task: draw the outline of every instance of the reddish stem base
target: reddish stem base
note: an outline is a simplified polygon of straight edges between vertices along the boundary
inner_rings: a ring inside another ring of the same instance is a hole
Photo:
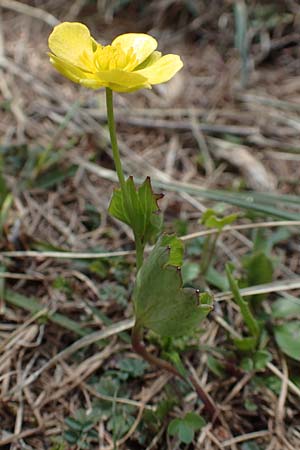
[[[184,381],[186,380],[178,371],[172,364],[147,352],[147,351],[142,341],[142,330],[135,326],[132,331],[132,346],[134,351],[141,356],[141,357],[152,365],[155,365],[162,369],[167,371],[178,377]],[[202,402],[203,402],[205,411],[208,413],[213,423],[218,420],[219,412],[217,408],[209,397],[202,388],[197,380],[190,374],[189,379]]]

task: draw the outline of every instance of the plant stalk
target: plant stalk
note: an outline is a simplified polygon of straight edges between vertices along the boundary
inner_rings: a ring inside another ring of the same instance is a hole
[[[215,252],[217,241],[220,235],[219,231],[215,236],[208,236],[205,247],[203,256],[202,257],[203,261],[201,265],[201,274],[204,279],[208,271],[212,261]]]
[[[120,154],[117,141],[116,129],[114,116],[113,101],[113,93],[110,88],[106,88],[106,100],[107,112],[108,124],[109,130],[114,161],[118,178],[120,183],[121,189],[125,197],[126,187],[124,174],[121,162]]]
[[[144,245],[143,245],[141,240],[139,237],[135,236],[136,254],[136,264],[137,270],[138,272],[143,263],[144,255]]]
[[[132,330],[132,344],[133,350],[149,363],[169,372],[184,381],[188,381],[178,371],[171,363],[155,356],[151,354],[146,350],[145,346],[142,341],[142,330],[139,326],[135,325]],[[199,383],[193,375],[189,375],[189,379],[203,404],[205,409],[211,418],[212,422],[218,421],[219,412],[217,408],[209,397],[202,388]]]
[[[119,149],[117,139],[115,122],[113,104],[113,92],[110,88],[106,88],[106,100],[107,112],[108,124],[114,161],[117,174],[123,195],[124,199],[125,207],[128,206],[128,201],[126,183],[121,161]],[[143,264],[144,251],[144,247],[139,237],[134,236],[135,240],[136,252],[136,260],[137,272]]]

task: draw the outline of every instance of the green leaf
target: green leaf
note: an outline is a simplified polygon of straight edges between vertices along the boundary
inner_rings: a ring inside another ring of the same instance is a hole
[[[270,258],[263,252],[253,253],[250,257],[247,257],[244,261],[244,266],[247,271],[247,280],[248,286],[253,286],[262,284],[266,284],[272,282],[273,276],[273,264]],[[261,294],[259,295],[251,296],[250,303],[253,298],[256,302],[264,300],[266,294]]]
[[[142,266],[138,273],[134,290],[133,297],[137,326],[148,328],[162,336],[181,336],[196,328],[199,324],[207,315],[212,308],[210,304],[212,300],[209,295],[202,296],[195,290],[182,287],[182,279],[180,269],[182,262],[182,255],[183,249],[182,242],[174,236],[162,236],[157,242],[154,248]]]
[[[272,234],[270,234],[264,229],[254,229],[252,235],[252,239],[253,245],[252,254],[260,253],[264,253],[268,255],[269,255],[272,249],[273,245],[272,238]]]
[[[24,296],[13,291],[8,289],[6,289],[4,293],[4,300],[8,303],[20,308],[24,309],[32,314],[35,314],[45,309],[45,307],[39,303],[37,299],[30,297]],[[44,317],[48,320],[52,321],[60,326],[73,332],[80,336],[84,336],[92,332],[92,329],[82,327],[78,321],[75,321],[64,315],[57,313],[47,312]]]
[[[134,420],[133,416],[129,414],[115,414],[108,420],[107,424],[107,428],[108,430],[113,432],[115,438],[119,438],[128,431],[133,424]]]
[[[254,368],[257,370],[264,370],[267,366],[268,363],[271,362],[272,358],[272,354],[268,351],[264,350],[259,350],[254,354],[253,358]]]
[[[188,444],[192,442],[194,437],[194,432],[192,428],[187,424],[186,425],[185,421],[182,421],[179,426],[178,436],[181,442]]]
[[[164,420],[169,413],[174,407],[176,405],[176,401],[175,400],[171,398],[166,398],[168,399],[163,400],[158,403],[157,408],[155,412],[155,416],[156,416],[160,423]]]
[[[182,419],[175,419],[171,420],[168,426],[168,434],[172,436],[175,436],[179,431],[180,424],[182,421]]]
[[[164,181],[152,179],[152,185],[156,188],[162,189],[166,191],[179,192],[184,192],[196,197],[209,199],[217,202],[221,202],[241,207],[249,211],[257,212],[259,215],[275,217],[288,220],[300,220],[300,195],[288,195],[270,194],[255,192],[244,191],[236,192],[231,191],[203,189],[203,187],[188,183],[183,183],[179,181]],[[98,167],[94,164],[89,162],[89,169],[97,173]],[[102,172],[100,177],[103,177]],[[1,152],[1,144],[0,149]]]
[[[249,357],[246,357],[241,360],[240,367],[246,372],[251,372],[254,368],[254,366],[253,359]]]
[[[67,417],[65,420],[65,424],[71,429],[74,431],[79,432],[83,431],[82,430],[82,424],[77,420],[71,417]]]
[[[184,192],[200,198],[207,198],[219,202],[227,203],[244,208],[249,211],[255,211],[266,216],[270,215],[276,217],[289,220],[299,220],[300,216],[299,212],[300,196],[294,195],[278,195],[254,192],[245,191],[243,192],[232,192],[221,190],[210,190],[194,185],[174,181],[168,182],[153,180],[153,185],[168,191]],[[290,206],[298,210],[296,213],[282,209],[282,205],[290,209]]]
[[[80,435],[73,431],[69,430],[68,430],[64,432],[64,437],[67,442],[72,445],[77,443],[77,442],[80,437]]]
[[[275,326],[274,329],[275,337],[277,344],[284,353],[294,359],[300,362],[300,320],[296,321],[291,321],[287,323],[280,325]]]
[[[5,277],[0,277],[0,301],[3,301],[5,297],[6,281]],[[0,274],[6,272],[6,266],[4,264],[0,264]]]
[[[148,365],[144,360],[138,359],[128,358],[124,358],[118,362],[118,368],[129,376],[133,378],[140,377],[143,375]]]
[[[293,375],[295,376],[291,376],[291,380],[299,389],[300,387],[300,376],[298,375]]]
[[[194,433],[202,428],[206,423],[204,419],[200,416],[196,414],[191,412],[192,413],[187,413],[185,417],[181,419],[174,419],[169,423],[168,430],[168,434],[172,436],[177,435],[180,441],[186,444],[188,444],[192,442],[194,438]]]
[[[221,378],[223,377],[225,372],[224,370],[224,366],[221,361],[210,355],[208,355],[207,360],[207,366],[211,372],[213,372],[217,377]]]
[[[200,430],[204,425],[205,427],[206,423],[202,416],[199,416],[198,414],[191,412],[189,413],[187,413],[184,419],[185,423],[186,423],[195,431]]]
[[[143,244],[150,242],[157,236],[161,229],[162,222],[157,203],[159,199],[161,199],[163,195],[153,193],[149,176],[137,190],[134,183],[133,177],[129,177],[126,183],[126,190],[125,194],[121,189],[115,189],[109,207],[109,213],[114,217],[131,227],[135,236],[139,238]]]
[[[196,263],[192,262],[186,262],[188,263],[184,263],[182,267],[182,272],[183,284],[185,284],[195,280],[199,275],[200,271],[200,265]]]
[[[188,374],[186,369],[184,365],[181,360],[179,353],[176,351],[175,350],[171,351],[165,352],[165,356],[171,361],[181,375],[187,380],[189,380]]]
[[[217,213],[212,209],[207,209],[203,214],[201,218],[201,221],[206,227],[211,228],[215,228],[221,231],[226,225],[230,225],[232,223],[237,219],[238,215],[236,214],[232,214],[222,218],[217,217]]]
[[[188,444],[192,442],[194,437],[194,432],[192,428],[187,424],[186,424],[184,420],[179,419],[175,419],[170,422],[170,423],[168,427],[168,434],[172,436],[173,436],[177,435],[180,441],[186,444]]]
[[[13,197],[10,193],[5,196],[1,205],[0,206],[0,233],[2,233],[3,228],[7,220],[10,208],[11,208],[13,201]]]
[[[258,338],[260,333],[260,328],[258,322],[253,315],[250,309],[248,302],[244,300],[240,294],[238,286],[231,272],[229,265],[227,263],[226,268],[226,273],[235,302],[237,303],[239,307],[245,323],[247,326],[250,333],[256,338]]]
[[[229,285],[228,280],[226,276],[218,272],[215,268],[210,265],[206,274],[205,278],[207,282],[211,285],[216,287],[220,290],[224,292],[228,290],[229,289]]]
[[[173,266],[177,268],[182,266],[183,262],[183,258],[184,248],[183,242],[175,236],[173,235],[163,235],[161,239],[162,245],[163,246],[167,247],[169,251],[169,257],[167,263],[167,265]]]
[[[9,191],[8,190],[7,185],[5,179],[3,175],[4,169],[4,165],[1,155],[0,158],[0,209],[5,198]]]
[[[272,307],[272,317],[276,319],[281,318],[296,318],[300,317],[300,299],[297,298],[290,295],[284,298],[280,298],[273,302]]]
[[[254,412],[252,411],[257,411],[258,407],[257,402],[256,404],[253,400],[246,398],[244,402],[245,409],[248,411]]]
[[[243,351],[247,351],[254,350],[256,346],[257,342],[257,338],[252,336],[248,336],[250,337],[238,338],[233,339],[235,345],[239,350]]]

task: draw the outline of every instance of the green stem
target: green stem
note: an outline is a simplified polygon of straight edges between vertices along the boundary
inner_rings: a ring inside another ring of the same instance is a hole
[[[125,179],[121,162],[119,150],[117,140],[115,123],[113,105],[113,93],[110,88],[106,88],[106,102],[107,110],[108,124],[109,130],[114,161],[118,177],[124,196],[126,196],[126,188]]]
[[[143,263],[144,255],[144,247],[141,241],[141,239],[136,236],[135,236],[136,254],[136,261],[137,271],[139,270]]]
[[[203,262],[201,266],[201,274],[204,279],[210,266],[215,252],[217,241],[221,233],[217,233],[211,240],[211,236],[209,236],[205,246],[203,257]]]
[[[127,191],[125,179],[121,161],[117,140],[115,121],[114,117],[113,100],[113,93],[110,88],[106,88],[106,100],[107,110],[108,124],[114,161],[119,181],[123,195],[125,207],[128,207]],[[140,238],[134,235],[135,240],[136,252],[136,262],[137,270],[139,270],[143,263],[144,250],[144,246]]]

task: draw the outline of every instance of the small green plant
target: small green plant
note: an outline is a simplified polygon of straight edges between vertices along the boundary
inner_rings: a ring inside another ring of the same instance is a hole
[[[264,370],[269,362],[271,361],[272,357],[271,353],[265,348],[268,341],[266,333],[263,326],[264,325],[263,321],[257,319],[252,310],[250,302],[242,298],[238,285],[232,274],[230,265],[226,265],[226,272],[231,290],[235,301],[238,306],[248,332],[248,335],[241,338],[234,338],[233,340],[236,347],[243,355],[241,362],[241,368],[246,371],[259,370]]]
[[[201,221],[202,224],[209,229],[216,229],[217,231],[215,234],[207,236],[204,242],[203,250],[201,258],[201,274],[204,279],[211,266],[212,261],[215,254],[216,245],[221,233],[225,226],[232,224],[237,218],[237,214],[232,214],[221,218],[214,209],[207,209],[202,216]]]
[[[135,242],[137,275],[133,295],[135,323],[132,334],[132,346],[144,359],[161,367],[192,383],[212,416],[217,415],[214,406],[195,380],[184,374],[170,363],[147,352],[142,342],[144,329],[149,329],[163,336],[173,337],[183,335],[189,330],[197,328],[212,308],[212,299],[209,294],[183,288],[181,269],[183,262],[183,244],[176,236],[161,235],[162,223],[158,203],[162,195],[153,192],[149,176],[138,188],[132,176],[125,179],[117,141],[113,107],[113,91],[122,92],[130,92],[168,81],[183,65],[179,56],[175,55],[162,56],[156,51],[157,41],[149,35],[129,33],[118,37],[108,46],[104,47],[96,42],[85,25],[78,23],[63,23],[55,27],[49,38],[50,60],[56,69],[66,77],[87,87],[95,89],[105,87],[108,123],[113,157],[120,186],[114,191],[109,207],[109,214],[129,226],[132,230]],[[144,252],[147,243],[156,244],[148,257],[144,261]]]
[[[272,307],[272,313],[273,327],[276,343],[283,352],[291,358],[297,361],[300,361],[300,319],[299,321],[300,313],[300,299],[292,296],[289,296],[285,298],[280,298],[273,302]]]
[[[195,332],[213,308],[213,296],[204,289],[212,279],[214,285],[222,289],[230,288],[244,322],[244,336],[233,338],[234,352],[242,355],[239,371],[263,371],[271,360],[271,354],[266,347],[269,336],[265,328],[266,322],[261,305],[265,297],[256,295],[247,301],[242,297],[230,265],[226,267],[227,279],[214,268],[214,259],[217,242],[222,232],[237,219],[235,213],[221,218],[215,210],[207,210],[202,217],[202,224],[210,230],[201,248],[202,252],[201,264],[183,262],[184,249],[182,240],[176,236],[162,233],[163,225],[159,204],[162,195],[154,192],[149,176],[138,185],[133,176],[125,177],[117,140],[113,102],[113,91],[127,93],[168,81],[180,70],[183,65],[178,55],[162,55],[156,50],[157,41],[149,35],[130,33],[119,36],[108,46],[99,45],[91,36],[87,27],[79,23],[63,23],[55,27],[49,38],[50,61],[59,72],[72,81],[92,89],[105,88],[108,124],[113,158],[119,183],[112,196],[108,210],[111,216],[130,227],[135,244],[136,256],[136,275],[132,295],[135,320],[131,338],[132,348],[149,363],[168,371],[180,378],[185,387],[194,387],[213,423],[218,417],[219,413],[214,403],[201,387],[197,377],[186,368],[175,345],[163,346],[162,358],[148,351],[144,343],[144,332],[156,334],[158,343],[176,339]],[[92,413],[88,415],[84,411],[66,420],[67,429],[64,437],[68,444],[87,449],[95,436],[94,425],[100,420],[105,420],[107,428],[112,434],[114,443],[133,426],[134,418],[130,405],[121,405],[114,401],[123,383],[143,374],[146,367],[145,362],[123,359],[101,379],[96,388],[105,398],[94,403]],[[264,247],[266,241],[258,232],[252,253],[244,259],[245,285],[267,283],[272,280],[274,264],[268,249]],[[187,445],[193,441],[195,432],[201,429],[205,423],[201,416],[189,412],[182,418],[175,419],[169,424],[168,433]],[[277,199],[272,199],[274,207],[266,209],[264,194],[238,197],[234,194],[227,195],[212,191],[207,195],[211,198],[281,217],[282,213],[275,208]],[[275,339],[283,352],[296,359],[300,359],[299,348],[293,344],[293,336],[299,337],[299,320],[292,320],[287,325],[281,322],[274,324]],[[246,83],[248,58],[245,2],[238,2],[236,11],[238,44],[243,64],[243,78]],[[224,358],[220,361],[214,350],[209,356],[208,366],[218,377],[222,377],[231,363],[225,359],[228,354],[222,348]],[[96,261],[89,265],[89,270],[102,279],[107,279],[110,269],[104,261]],[[49,152],[47,148],[39,157],[35,174],[36,180],[45,167],[50,169]],[[93,209],[89,208],[88,227],[98,226],[99,220]],[[123,305],[127,292],[120,288],[113,296]],[[185,285],[201,277],[202,292]],[[112,294],[111,285],[102,286],[102,297],[107,300]],[[114,271],[120,285],[124,282],[124,272]],[[246,406],[250,411],[255,407],[251,398],[245,398]],[[67,288],[62,280],[58,280],[56,287],[63,290]],[[291,219],[296,215],[287,211],[283,217]],[[153,246],[145,259],[145,249],[147,245]],[[108,317],[103,317],[92,308],[93,312],[107,323]],[[184,224],[178,224],[179,232],[184,228]],[[255,197],[262,203],[255,204]]]
[[[169,424],[168,429],[168,434],[171,436],[177,436],[179,441],[185,444],[189,444],[193,442],[195,433],[196,432],[202,429],[205,424],[205,420],[200,416],[194,413],[188,413],[182,418],[173,419]]]
[[[233,297],[239,308],[245,324],[248,329],[249,335],[239,339],[234,339],[235,346],[245,354],[248,353],[242,360],[241,366],[247,371],[256,370],[264,370],[272,358],[271,354],[266,348],[271,335],[274,335],[276,343],[283,353],[296,361],[300,361],[300,347],[299,343],[300,331],[300,323],[299,319],[300,309],[300,304],[299,299],[292,296],[286,296],[273,301],[271,310],[271,314],[266,314],[263,308],[263,302],[266,298],[266,294],[255,294],[248,296],[247,300],[243,299],[240,293],[238,285],[231,272],[231,267],[227,265],[226,270],[227,276]],[[277,262],[271,255],[273,245],[286,237],[286,233],[279,229],[274,235],[268,236],[264,231],[258,230],[254,236],[252,251],[242,261],[246,276],[241,279],[241,284],[246,287],[271,283],[273,278],[274,267]]]
[[[263,284],[272,282],[275,263],[275,261],[271,254],[273,246],[276,241],[276,237],[268,237],[265,231],[261,230],[257,230],[254,234],[253,239],[253,247],[250,253],[243,258],[242,262],[245,273],[245,277],[244,282],[245,286],[250,286]],[[267,297],[263,294],[251,296],[248,301],[258,313],[261,308],[261,303]]]
[[[135,378],[143,375],[148,365],[142,360],[138,360],[130,358],[122,358],[117,363],[116,369],[110,369],[99,379],[92,377],[88,384],[99,394],[99,398],[93,400],[91,410],[78,409],[73,417],[68,417],[65,421],[66,430],[63,435],[63,442],[69,445],[74,445],[83,450],[89,448],[93,441],[97,441],[98,434],[96,430],[98,422],[105,422],[107,430],[111,432],[115,442],[128,432],[135,420],[135,407],[129,404],[124,403],[131,389],[130,384]],[[122,403],[117,402],[118,395],[123,399]]]
[[[78,419],[73,418],[69,417],[65,419],[65,425],[67,426],[67,430],[64,433],[64,439],[70,446],[76,445],[80,449],[84,450],[89,449],[92,441],[98,438],[98,433],[93,429],[94,425],[93,421],[89,420],[84,420],[84,418]]]

